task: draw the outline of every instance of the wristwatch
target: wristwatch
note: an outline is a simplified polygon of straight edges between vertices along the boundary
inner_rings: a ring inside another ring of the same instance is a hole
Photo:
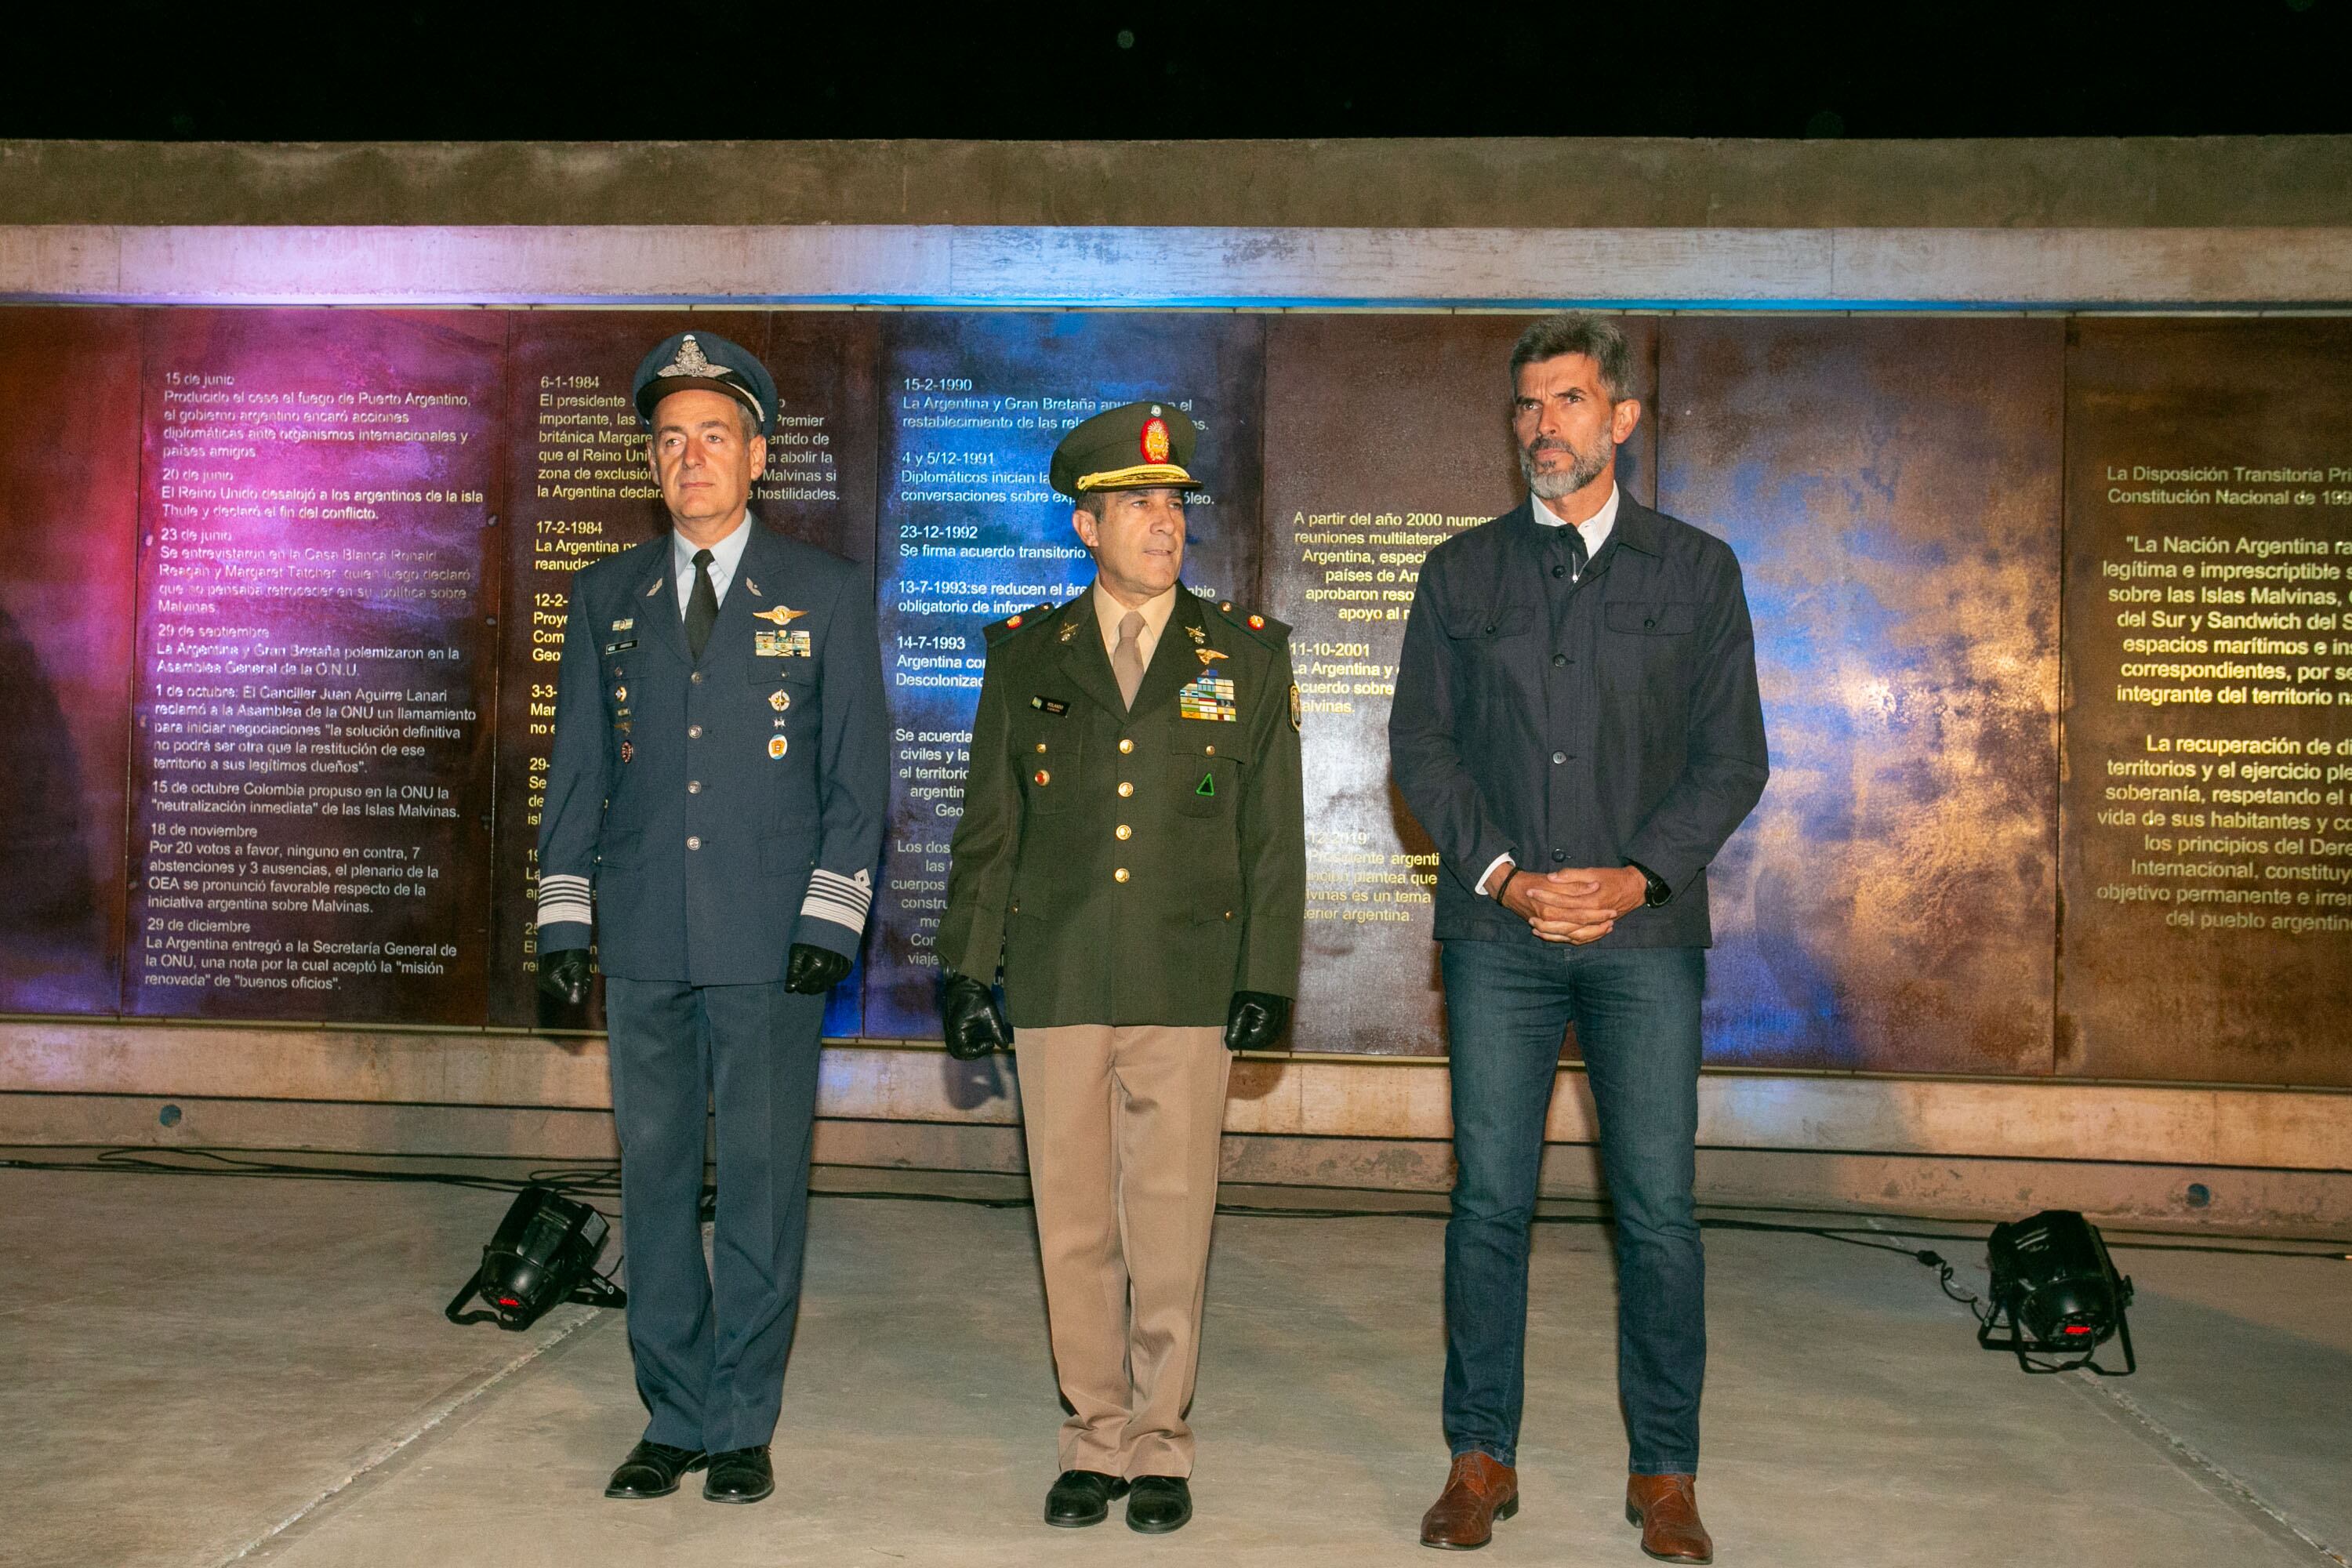
[[[1628,866],[1641,873],[1646,883],[1643,903],[1645,907],[1659,907],[1668,902],[1673,895],[1670,886],[1660,877],[1637,862],[1627,861]]]

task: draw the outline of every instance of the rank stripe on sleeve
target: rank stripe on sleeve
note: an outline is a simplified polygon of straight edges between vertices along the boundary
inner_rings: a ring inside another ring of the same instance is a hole
[[[821,869],[814,870],[801,910],[802,916],[824,919],[843,925],[855,933],[863,931],[871,906],[872,889],[870,875],[862,869],[853,877]]]
[[[590,923],[593,917],[589,878],[578,875],[551,874],[540,878],[537,924],[541,926],[563,922]]]

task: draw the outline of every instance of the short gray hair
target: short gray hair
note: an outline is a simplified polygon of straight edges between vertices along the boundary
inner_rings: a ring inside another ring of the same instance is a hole
[[[1582,354],[1595,361],[1601,386],[1612,403],[1624,400],[1631,393],[1630,352],[1625,334],[1611,321],[1586,313],[1570,312],[1544,317],[1528,327],[1515,345],[1508,368],[1515,393],[1520,370],[1527,364],[1570,354]]]

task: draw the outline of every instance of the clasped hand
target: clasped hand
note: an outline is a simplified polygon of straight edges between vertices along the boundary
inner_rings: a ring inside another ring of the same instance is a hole
[[[1510,877],[1500,896],[1501,903],[1526,920],[1542,941],[1582,946],[1609,933],[1619,918],[1645,902],[1648,883],[1642,872],[1633,867],[1562,868],[1542,875],[1522,869]]]

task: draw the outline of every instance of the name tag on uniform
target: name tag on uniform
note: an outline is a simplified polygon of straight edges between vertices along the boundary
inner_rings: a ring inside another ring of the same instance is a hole
[[[1214,665],[1205,668],[1197,679],[1181,689],[1179,693],[1180,714],[1183,719],[1216,721],[1237,721],[1235,687],[1233,679],[1219,674]]]
[[[1033,696],[1029,702],[1032,708],[1055,716],[1065,716],[1068,710],[1068,704],[1064,701],[1049,699],[1043,696]]]
[[[603,653],[611,654],[634,648],[637,644],[635,638],[609,643],[603,645]]]
[[[754,657],[783,658],[792,657],[812,657],[811,635],[807,630],[755,631]]]

